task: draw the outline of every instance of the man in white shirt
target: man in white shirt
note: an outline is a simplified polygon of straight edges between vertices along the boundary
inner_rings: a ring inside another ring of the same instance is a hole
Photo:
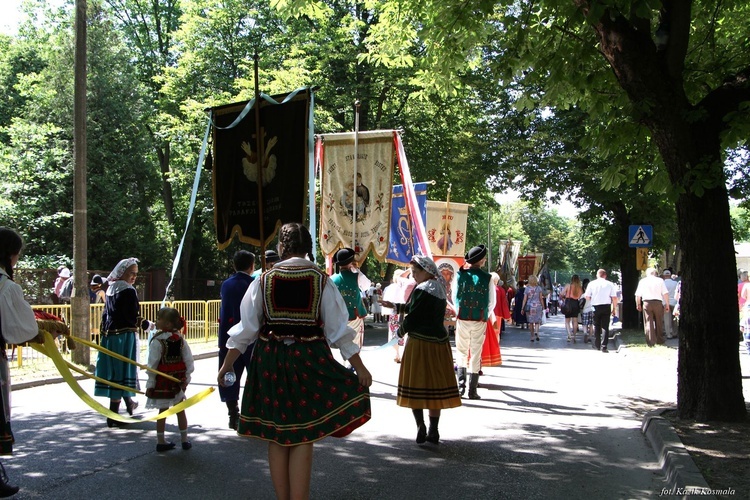
[[[657,271],[653,268],[646,269],[646,277],[641,279],[635,293],[637,311],[643,311],[644,321],[644,328],[647,339],[647,343],[651,348],[656,344],[664,344],[663,332],[664,322],[664,313],[670,311],[669,298],[669,292],[663,280],[657,276]]]
[[[608,353],[608,348],[610,316],[615,316],[618,302],[617,295],[617,288],[614,283],[607,280],[607,271],[600,268],[597,272],[597,279],[591,282],[587,287],[584,296],[588,300],[590,300],[594,310],[594,314],[593,318],[594,324],[595,341],[592,347],[605,353]],[[604,330],[604,338],[600,335]]]
[[[674,330],[674,318],[672,312],[675,308],[676,302],[675,294],[677,287],[677,282],[672,277],[671,269],[667,268],[662,271],[662,278],[668,291],[669,299],[668,304],[670,308],[670,312],[664,315],[664,333],[667,339],[676,338],[677,336]]]

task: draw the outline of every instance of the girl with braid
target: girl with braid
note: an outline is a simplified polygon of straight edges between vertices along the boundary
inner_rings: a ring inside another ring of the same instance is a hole
[[[255,341],[242,402],[237,434],[267,441],[270,473],[277,498],[309,498],[314,442],[329,436],[343,437],[370,420],[369,388],[373,379],[360,358],[358,345],[354,343],[355,332],[347,326],[348,312],[341,294],[325,273],[306,258],[313,256],[312,239],[307,228],[300,223],[287,223],[280,228],[277,250],[281,260],[250,285],[240,305],[240,322],[229,330],[228,352],[218,375],[219,384],[224,386],[224,375],[232,370],[233,362]],[[356,375],[334,360],[329,345],[339,349],[342,355],[356,369]]]

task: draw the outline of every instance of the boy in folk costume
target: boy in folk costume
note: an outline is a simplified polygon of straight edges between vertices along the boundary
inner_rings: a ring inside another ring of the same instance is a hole
[[[363,344],[364,330],[364,319],[367,315],[367,311],[362,300],[361,292],[358,284],[359,274],[355,260],[355,251],[350,248],[342,248],[334,255],[334,263],[339,266],[339,272],[331,276],[331,281],[335,284],[342,296],[346,304],[349,317],[349,321],[348,325],[357,333],[354,342],[361,348]]]
[[[459,392],[463,396],[466,387],[467,369],[469,377],[469,399],[481,399],[477,392],[479,373],[481,366],[481,354],[484,341],[489,313],[495,308],[496,296],[494,288],[491,284],[491,275],[480,268],[486,263],[487,249],[483,244],[470,249],[465,256],[466,264],[470,267],[459,270],[459,274],[456,293],[457,316],[456,331],[456,348],[458,352],[458,370]]]

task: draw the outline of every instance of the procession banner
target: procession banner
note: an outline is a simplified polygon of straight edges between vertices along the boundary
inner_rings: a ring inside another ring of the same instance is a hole
[[[469,205],[467,204],[427,200],[427,212],[426,223],[427,237],[433,255],[446,256],[456,256],[465,257],[465,239]]]
[[[518,257],[518,274],[519,280],[527,280],[530,275],[538,275],[543,255],[542,253],[531,253]]]
[[[416,195],[418,210],[416,214],[411,213],[406,204],[403,185],[394,185],[392,193],[389,245],[386,261],[395,264],[408,265],[414,254],[426,254],[426,249],[422,249],[416,234],[416,225],[420,224],[424,227],[426,215],[427,187],[430,183],[414,183],[413,187]]]
[[[501,244],[499,249],[500,259],[500,270],[498,273],[502,280],[510,284],[511,282],[515,283],[517,271],[517,261],[522,241],[518,240],[508,240]]]
[[[465,260],[463,256],[458,257],[452,256],[440,256],[436,255],[433,257],[439,273],[438,279],[442,283],[446,290],[447,300],[451,305],[455,303],[455,293],[458,276],[459,271],[464,264]]]
[[[322,158],[320,244],[323,254],[330,257],[341,247],[351,247],[355,249],[357,262],[362,263],[371,250],[380,261],[384,260],[388,251],[388,243],[391,209],[392,178],[395,158],[393,131],[360,131],[357,136],[358,150],[356,154],[357,173],[355,182],[354,174],[355,162],[355,133],[328,134],[318,137],[322,143],[321,154]]]
[[[308,176],[308,144],[310,101],[310,91],[306,89],[290,94],[263,98],[260,102],[260,125],[263,144],[262,159],[257,152],[255,111],[248,108],[254,101],[238,103],[212,108],[214,128],[213,137],[213,176],[214,214],[218,246],[222,249],[228,246],[235,234],[241,242],[265,248],[276,236],[276,232],[283,222],[304,221]],[[262,176],[263,238],[261,243],[258,184],[258,178]]]

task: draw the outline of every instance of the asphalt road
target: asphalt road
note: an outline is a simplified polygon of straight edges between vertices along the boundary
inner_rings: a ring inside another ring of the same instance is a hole
[[[673,401],[676,390],[676,361],[642,362],[622,352],[599,353],[584,343],[567,344],[561,317],[554,317],[542,329],[542,342],[530,344],[527,331],[510,328],[502,340],[503,366],[487,368],[480,382],[479,401],[465,399],[462,407],[444,411],[440,423],[441,445],[415,445],[416,428],[410,410],[394,404],[399,366],[393,360],[393,347],[378,349],[386,340],[385,328],[367,328],[363,360],[373,374],[372,420],[345,439],[329,438],[315,445],[311,498],[324,499],[381,499],[646,498],[659,496],[665,480],[651,448],[640,430],[641,420],[630,408],[636,395],[649,400]],[[17,498],[83,499],[137,499],[153,497],[192,499],[275,499],[268,471],[265,442],[239,437],[227,428],[226,407],[219,401],[218,392],[187,411],[193,449],[156,453],[154,423],[143,422],[124,429],[108,429],[102,416],[92,411],[65,384],[52,384],[13,392],[13,427],[16,440],[14,456],[2,458],[12,482],[22,486]],[[188,396],[214,384],[218,362],[215,357],[198,361]],[[179,442],[175,416],[168,420],[167,435]],[[93,381],[81,385],[93,395]]]

